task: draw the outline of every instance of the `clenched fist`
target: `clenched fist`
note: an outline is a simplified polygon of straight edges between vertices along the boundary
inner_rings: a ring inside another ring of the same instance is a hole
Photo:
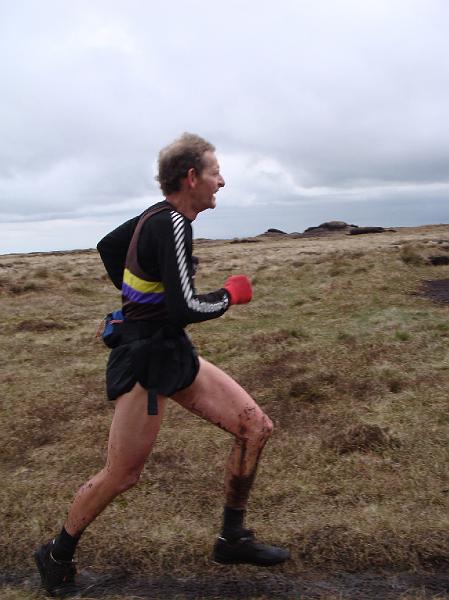
[[[233,275],[228,278],[223,286],[229,294],[231,305],[248,303],[252,298],[252,288],[250,280],[244,275]]]

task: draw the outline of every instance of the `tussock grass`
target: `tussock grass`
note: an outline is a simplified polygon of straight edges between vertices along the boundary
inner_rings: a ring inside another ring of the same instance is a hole
[[[293,559],[279,570],[293,576],[306,567],[357,570],[372,568],[438,568],[449,562],[449,509],[448,394],[449,384],[448,305],[436,304],[415,294],[423,281],[444,276],[443,269],[406,256],[433,254],[449,233],[449,227],[431,227],[363,237],[338,235],[333,239],[265,239],[257,244],[199,243],[194,253],[201,258],[196,287],[206,290],[220,287],[229,272],[244,272],[254,279],[254,299],[248,306],[232,308],[223,318],[188,329],[201,354],[231,373],[259,402],[275,422],[275,433],[264,453],[249,510],[249,523],[266,539],[289,545]],[[119,293],[108,283],[96,252],[0,257],[0,307],[6,318],[0,334],[1,449],[0,460],[1,475],[8,484],[0,489],[0,509],[3,531],[0,541],[1,569],[23,574],[33,568],[29,551],[59,529],[75,488],[103,465],[112,408],[105,400],[104,371],[108,351],[93,339],[100,318],[119,304]],[[139,485],[114,502],[86,533],[79,551],[79,561],[106,570],[117,561],[133,572],[188,575],[193,570],[213,577],[219,568],[209,562],[210,548],[221,520],[223,466],[232,441],[225,433],[188,414],[172,403]],[[28,272],[39,285],[23,290]],[[19,591],[13,591],[10,598],[22,598]]]
[[[420,245],[408,244],[404,244],[400,251],[401,259],[407,264],[418,266],[424,264],[425,260],[420,251],[422,247]]]

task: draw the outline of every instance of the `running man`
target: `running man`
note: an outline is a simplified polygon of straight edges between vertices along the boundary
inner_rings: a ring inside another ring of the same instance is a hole
[[[197,135],[185,134],[160,152],[158,178],[165,200],[149,208],[141,215],[123,224],[102,239],[97,247],[112,281],[122,292],[123,323],[118,326],[118,336],[109,357],[106,376],[108,398],[116,403],[110,431],[107,457],[105,467],[81,487],[76,494],[61,532],[51,541],[41,546],[34,554],[44,588],[51,593],[75,586],[76,569],[74,555],[79,539],[86,528],[117,496],[136,484],[159,431],[167,396],[186,409],[232,434],[235,439],[225,470],[225,499],[222,529],[213,549],[213,559],[223,564],[247,563],[262,566],[273,565],[288,560],[289,550],[261,543],[244,524],[247,502],[261,452],[272,431],[272,422],[244,389],[217,367],[198,356],[184,329],[189,324],[220,317],[233,305],[249,303],[252,296],[251,283],[245,275],[230,276],[221,289],[205,294],[197,294],[194,287],[196,261],[192,254],[192,223],[200,212],[216,207],[215,195],[225,184],[219,168],[214,146]]]

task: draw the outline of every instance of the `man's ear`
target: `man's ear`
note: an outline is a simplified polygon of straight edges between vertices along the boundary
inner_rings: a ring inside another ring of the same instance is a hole
[[[197,172],[193,167],[188,170],[186,179],[189,188],[195,188],[198,180]]]

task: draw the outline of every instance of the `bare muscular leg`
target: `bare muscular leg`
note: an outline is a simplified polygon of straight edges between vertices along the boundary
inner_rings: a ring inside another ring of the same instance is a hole
[[[234,380],[218,368],[200,358],[200,370],[193,384],[172,396],[178,403],[194,413],[235,435],[235,441],[227,462],[225,478],[226,506],[239,509],[245,508],[255,475],[260,454],[272,430],[272,423],[255,402]],[[73,536],[78,536],[103,510],[115,497],[136,484],[159,431],[165,406],[165,398],[158,397],[159,409],[157,416],[147,416],[147,391],[137,383],[132,390],[117,400],[109,438],[107,461],[104,468],[81,487],[76,494],[65,524],[66,531]]]
[[[232,378],[216,367],[204,360],[200,359],[200,370],[192,385],[174,395],[174,399],[185,408],[212,423],[233,434],[235,439],[226,467],[225,486],[226,493],[223,526],[222,531],[215,543],[213,551],[213,558],[216,562],[230,564],[248,563],[260,566],[270,566],[286,561],[289,556],[288,550],[262,543],[255,538],[254,533],[243,526],[243,519],[250,491],[255,477],[258,461],[262,450],[272,431],[272,423],[251,397]]]
[[[187,388],[176,393],[173,397],[180,405],[199,416],[229,432],[235,436],[235,441],[226,465],[225,482],[226,506],[237,509],[245,509],[251,487],[255,477],[258,461],[262,450],[272,431],[272,422],[251,397],[240,385],[224,372],[204,359],[200,359],[200,370],[193,384]]]
[[[115,411],[110,430],[107,460],[104,468],[81,487],[76,494],[65,524],[66,531],[73,536],[79,536],[82,532],[103,510],[115,497],[132,486],[138,481],[141,472],[159,431],[165,406],[165,398],[158,396],[158,415],[152,416],[147,415],[147,391],[137,383],[132,390],[117,399]]]
[[[290,554],[286,550],[258,542],[251,532],[243,528],[243,517],[261,452],[272,430],[272,423],[256,403],[234,380],[212,364],[200,359],[200,370],[192,385],[173,395],[174,400],[187,409],[233,434],[235,439],[227,464],[225,482],[226,496],[223,529],[214,546],[214,561],[225,563],[248,563],[263,566],[270,566],[286,560]],[[105,467],[79,490],[70,509],[64,530],[71,539],[76,539],[115,497],[136,483],[159,431],[166,399],[158,396],[159,414],[155,416],[147,416],[147,392],[137,383],[132,391],[118,398],[110,432],[107,461]]]

